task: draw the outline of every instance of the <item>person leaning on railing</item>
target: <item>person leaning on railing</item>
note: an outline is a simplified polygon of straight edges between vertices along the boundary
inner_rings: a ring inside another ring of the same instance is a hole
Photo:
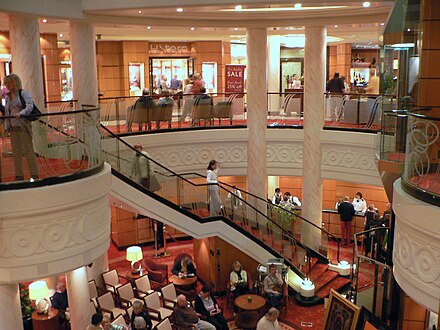
[[[36,157],[33,149],[32,134],[32,126],[30,121],[24,117],[32,112],[34,104],[32,99],[28,92],[22,89],[22,82],[18,75],[14,74],[10,74],[4,78],[3,82],[7,89],[5,112],[5,116],[10,116],[14,118],[6,118],[5,123],[5,129],[9,131],[11,140],[15,169],[15,181],[20,181],[24,179],[22,154],[26,158],[29,168],[31,177],[34,179],[38,178],[38,169]],[[24,99],[24,105],[22,101]]]

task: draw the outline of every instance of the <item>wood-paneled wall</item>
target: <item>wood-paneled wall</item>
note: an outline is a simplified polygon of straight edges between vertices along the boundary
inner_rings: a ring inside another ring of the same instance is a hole
[[[59,63],[59,52],[57,38],[57,34],[40,34],[40,43],[41,53],[45,58],[45,75],[46,79],[45,83],[46,93],[46,101],[57,101],[61,100],[60,68]]]
[[[123,43],[116,41],[99,41],[96,43],[97,61],[98,83],[98,88],[101,93],[105,93],[103,97],[112,97],[128,95],[129,91],[127,87],[126,92],[122,84],[123,68]]]

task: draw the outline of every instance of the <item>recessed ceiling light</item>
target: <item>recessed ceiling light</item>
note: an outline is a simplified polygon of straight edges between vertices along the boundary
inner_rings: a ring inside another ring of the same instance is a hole
[[[366,1],[367,2],[363,2],[363,4],[362,4],[364,8],[366,8],[370,7],[371,3]]]
[[[184,11],[184,9],[182,8],[177,8],[176,11],[180,13]]]
[[[140,14],[143,12],[140,10],[137,12]]]
[[[44,18],[42,21],[43,23],[47,23],[48,21],[48,20]]]
[[[238,11],[242,10],[242,5],[236,5],[235,8],[236,11]]]
[[[412,30],[409,28],[408,27],[407,32],[410,32]]]
[[[191,31],[194,31],[196,29],[193,27],[191,27]]]
[[[302,5],[301,3],[296,3],[295,5],[294,3],[294,8],[299,9],[303,6]]]
[[[59,35],[60,39],[61,38],[64,36],[61,32]]]
[[[386,24],[384,23],[380,23],[381,26],[384,26]]]
[[[338,25],[334,25],[334,28],[338,28]]]
[[[235,31],[238,31],[238,28],[234,28]]]
[[[152,27],[151,26],[147,26],[147,28],[149,31]]]

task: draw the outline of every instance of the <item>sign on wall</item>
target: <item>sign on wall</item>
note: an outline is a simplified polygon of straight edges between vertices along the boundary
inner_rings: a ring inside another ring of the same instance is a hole
[[[244,93],[245,69],[246,65],[237,65],[225,64],[225,92],[228,93]]]
[[[185,43],[155,43],[153,42],[149,44],[149,54],[152,55],[186,55],[190,54],[190,50],[189,52],[190,47]]]

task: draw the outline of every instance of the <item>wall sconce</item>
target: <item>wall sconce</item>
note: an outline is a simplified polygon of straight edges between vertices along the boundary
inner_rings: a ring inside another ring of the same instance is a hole
[[[136,274],[140,273],[142,266],[140,262],[143,258],[141,247],[137,246],[133,246],[126,249],[126,260],[131,261],[132,274]]]
[[[43,313],[48,310],[50,305],[48,300],[46,298],[49,294],[49,292],[46,281],[38,281],[31,283],[29,286],[29,298],[36,301],[36,308],[38,313]]]

